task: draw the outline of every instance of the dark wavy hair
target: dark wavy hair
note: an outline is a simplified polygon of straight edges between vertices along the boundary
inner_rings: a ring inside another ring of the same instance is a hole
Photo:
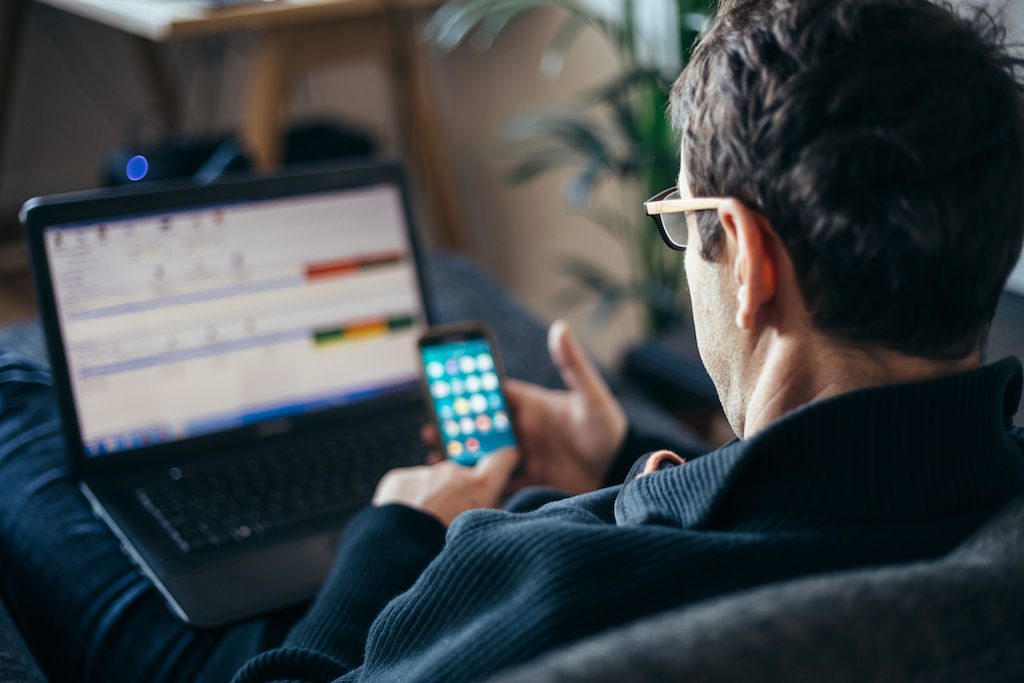
[[[670,114],[682,133],[685,173],[694,195],[732,195],[768,218],[792,258],[803,296],[818,330],[845,343],[876,346],[932,359],[959,359],[982,347],[1004,284],[1021,250],[1024,233],[1024,107],[1018,75],[1023,62],[1009,54],[1001,25],[980,8],[967,17],[927,0],[740,0],[723,3],[713,26],[700,43],[671,91]],[[717,259],[723,230],[713,215],[699,221],[703,258]]]

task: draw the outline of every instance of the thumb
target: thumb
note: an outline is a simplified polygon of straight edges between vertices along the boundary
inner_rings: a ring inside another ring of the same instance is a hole
[[[562,320],[556,320],[549,329],[548,340],[549,353],[564,382],[569,389],[579,391],[587,395],[605,395],[610,392],[597,368],[587,356],[566,322]]]

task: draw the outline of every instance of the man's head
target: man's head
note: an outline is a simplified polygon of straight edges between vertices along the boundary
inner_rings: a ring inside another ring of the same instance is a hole
[[[1004,53],[997,24],[983,15],[968,21],[926,0],[738,0],[724,3],[713,28],[699,45],[671,93],[671,113],[682,134],[681,191],[694,196],[730,196],[760,228],[762,246],[780,257],[779,272],[767,273],[784,287],[787,268],[810,329],[838,347],[944,362],[977,354],[991,321],[1002,287],[1019,254],[1024,234],[1024,107],[1015,71],[1021,64]],[[734,214],[706,212],[692,223],[692,249],[687,262],[702,353],[718,386],[739,374],[726,347],[767,321],[750,318],[750,330],[724,329],[736,316],[742,282],[736,264],[715,270],[739,246]],[[694,282],[717,274],[722,283]],[[702,310],[717,320],[701,320]]]

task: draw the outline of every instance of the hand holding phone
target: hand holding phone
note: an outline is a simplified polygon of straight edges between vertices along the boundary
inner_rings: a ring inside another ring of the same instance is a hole
[[[443,454],[458,463],[471,466],[490,453],[508,446],[518,446],[503,387],[504,375],[491,333],[483,323],[470,323],[431,328],[420,339],[418,344],[421,370],[428,402],[438,434]]]

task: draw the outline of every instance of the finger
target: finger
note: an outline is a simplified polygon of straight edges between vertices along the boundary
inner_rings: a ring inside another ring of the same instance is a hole
[[[423,442],[429,445],[436,446],[439,442],[437,428],[432,424],[428,423],[423,426],[420,431],[420,437]]]
[[[572,390],[577,390],[590,395],[605,395],[610,392],[597,368],[590,360],[567,324],[564,320],[556,320],[549,329],[548,340],[549,353],[566,386]]]
[[[440,451],[432,451],[427,454],[426,462],[428,465],[432,465],[441,462],[445,459]]]
[[[511,447],[505,447],[493,452],[477,464],[475,470],[478,475],[486,480],[500,491],[509,480],[519,461],[519,452],[517,448]]]
[[[513,394],[517,396],[517,397],[529,392],[530,388],[534,386],[530,383],[516,378],[508,377],[504,381],[504,388],[510,399]]]
[[[549,390],[545,388],[525,381],[512,378],[506,378],[503,383],[505,394],[510,408],[514,410],[525,402],[539,397]]]

